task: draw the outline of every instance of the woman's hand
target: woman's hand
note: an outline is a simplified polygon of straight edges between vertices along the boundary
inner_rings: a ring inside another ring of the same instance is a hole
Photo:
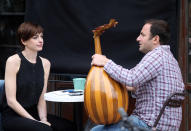
[[[40,121],[38,121],[45,124],[49,126],[51,126],[51,125],[48,121],[42,120]]]

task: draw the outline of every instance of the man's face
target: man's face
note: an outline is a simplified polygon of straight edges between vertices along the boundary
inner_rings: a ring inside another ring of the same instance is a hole
[[[150,30],[151,24],[145,24],[142,29],[139,36],[138,36],[136,40],[139,42],[139,51],[140,51],[146,54],[147,53],[153,49],[154,49],[155,46],[154,45],[153,37],[152,39],[151,36]]]

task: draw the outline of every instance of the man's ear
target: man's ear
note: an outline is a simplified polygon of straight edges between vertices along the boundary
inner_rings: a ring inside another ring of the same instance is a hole
[[[155,45],[158,45],[160,42],[160,37],[157,35],[153,37],[153,41]]]

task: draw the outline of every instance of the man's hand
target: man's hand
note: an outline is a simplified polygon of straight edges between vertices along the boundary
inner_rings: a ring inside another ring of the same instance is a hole
[[[136,88],[135,87],[131,87],[123,85],[123,87],[125,87],[128,91],[132,91],[132,92],[136,91]]]
[[[110,59],[106,58],[106,56],[98,54],[95,54],[92,56],[92,60],[91,65],[101,66],[105,66],[106,64],[109,60]]]

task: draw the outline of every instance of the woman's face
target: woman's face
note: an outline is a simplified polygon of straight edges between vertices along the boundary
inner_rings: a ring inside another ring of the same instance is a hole
[[[43,48],[43,34],[41,33],[37,33],[37,34],[30,38],[29,40],[22,42],[24,44],[25,48],[26,50],[26,48],[33,51],[41,51]]]

